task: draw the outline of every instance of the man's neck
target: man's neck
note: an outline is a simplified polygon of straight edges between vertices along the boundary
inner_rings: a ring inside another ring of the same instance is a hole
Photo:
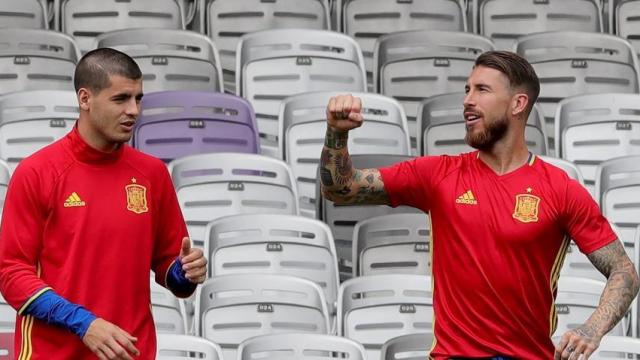
[[[505,137],[494,144],[494,146],[490,149],[484,150],[480,150],[478,157],[482,161],[493,170],[496,174],[501,175],[514,171],[527,163],[530,154],[523,137]]]

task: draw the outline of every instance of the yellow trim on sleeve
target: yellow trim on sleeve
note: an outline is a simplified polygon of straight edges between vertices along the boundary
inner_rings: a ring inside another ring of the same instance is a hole
[[[557,287],[561,269],[563,265],[568,249],[570,245],[570,239],[567,237],[565,237],[556,256],[551,272],[550,281],[550,291],[552,298],[552,303],[550,311],[549,323],[550,327],[550,336],[552,336],[556,329],[557,323],[557,310],[555,304],[555,299],[553,298],[553,294]]]
[[[22,315],[25,309],[34,301],[45,292],[53,289],[49,287],[45,287],[37,292],[28,299],[22,306],[18,311],[18,315]]]

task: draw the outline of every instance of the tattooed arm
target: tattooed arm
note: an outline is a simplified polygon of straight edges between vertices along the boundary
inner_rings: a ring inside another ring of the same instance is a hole
[[[578,359],[580,353],[584,355],[583,359],[587,359],[599,346],[601,338],[606,334],[625,316],[631,303],[638,293],[639,285],[638,275],[633,264],[627,255],[621,242],[617,240],[588,255],[589,259],[598,270],[608,279],[600,300],[599,306],[584,324],[564,334],[556,351],[556,359]],[[572,357],[570,349],[574,352]]]
[[[380,173],[377,169],[354,169],[347,149],[348,131],[362,125],[363,118],[361,112],[362,106],[359,98],[348,95],[342,95],[331,98],[327,107],[327,130],[319,168],[322,193],[324,197],[338,204],[390,204]]]

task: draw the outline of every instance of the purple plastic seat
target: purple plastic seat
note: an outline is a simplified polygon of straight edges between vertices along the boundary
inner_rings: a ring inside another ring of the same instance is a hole
[[[222,152],[253,153],[259,154],[258,134],[254,110],[248,102],[242,98],[230,94],[192,91],[165,91],[146,94],[142,100],[141,113],[134,130],[133,143],[135,148],[168,162],[176,158],[194,154]]]

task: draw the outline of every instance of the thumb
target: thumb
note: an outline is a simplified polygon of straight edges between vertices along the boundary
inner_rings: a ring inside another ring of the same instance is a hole
[[[179,256],[180,260],[181,260],[190,253],[191,247],[191,242],[189,238],[188,237],[184,237],[182,240],[182,242],[180,254]]]

